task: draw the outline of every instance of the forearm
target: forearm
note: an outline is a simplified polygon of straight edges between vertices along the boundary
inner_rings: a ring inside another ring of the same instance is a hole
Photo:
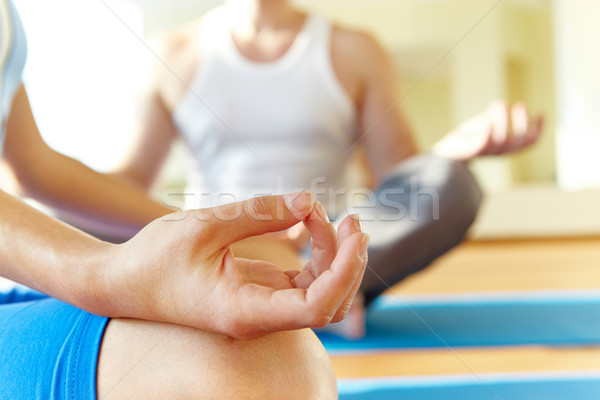
[[[86,222],[94,226],[107,223],[130,236],[135,233],[149,222],[173,211],[169,208],[153,200],[141,189],[130,183],[111,175],[98,173],[73,159],[53,151],[49,151],[37,166],[29,169],[29,176],[22,180],[23,194],[63,212],[75,222]]]
[[[43,140],[33,117],[25,89],[22,86],[15,96],[10,114],[7,120],[4,152],[3,157],[16,177],[23,194],[63,211],[79,216],[80,221],[83,217],[96,221],[104,221],[130,230],[132,234],[156,218],[171,212],[171,210],[149,199],[142,190],[117,179],[96,172],[76,161],[51,149]]]
[[[100,289],[105,280],[104,275],[107,257],[113,245],[98,240],[67,225],[53,219],[30,207],[21,201],[5,193],[0,190],[0,275],[92,312],[101,312],[101,296]]]

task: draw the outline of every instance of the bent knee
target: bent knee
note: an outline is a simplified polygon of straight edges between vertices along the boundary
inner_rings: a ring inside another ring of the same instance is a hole
[[[278,399],[284,398],[307,399],[337,399],[336,381],[331,364],[325,351],[315,335],[309,330],[276,333],[252,340],[237,340],[189,328],[142,321],[112,320],[109,325],[101,350],[98,373],[98,397],[106,400],[119,398],[144,399],[180,398],[193,399]]]
[[[474,177],[465,163],[449,159],[426,154],[422,154],[404,161],[389,173],[381,186],[379,190],[383,191],[399,187],[408,192],[412,192],[419,199],[431,197],[439,210],[439,218],[444,218],[445,214],[451,216],[453,220],[461,221],[468,226],[473,222],[481,204],[482,193]],[[410,203],[411,199],[407,196],[410,207],[419,205]]]
[[[439,197],[441,211],[445,210],[452,213],[457,218],[464,221],[470,225],[475,218],[480,206],[482,198],[482,193],[478,184],[475,178],[465,163],[441,157],[429,155],[422,155],[415,168],[419,186],[429,188],[436,191]]]
[[[233,340],[220,337],[216,352],[213,359],[220,359],[219,364],[225,373],[220,375],[222,384],[238,381],[239,385],[230,388],[226,396],[221,395],[223,385],[213,386],[220,394],[219,398],[238,399],[281,399],[285,398],[304,399],[337,399],[336,380],[330,360],[319,340],[311,330],[304,330],[274,333],[254,340]]]

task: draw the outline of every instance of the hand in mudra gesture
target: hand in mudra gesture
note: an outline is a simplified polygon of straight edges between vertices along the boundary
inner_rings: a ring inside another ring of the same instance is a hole
[[[329,222],[322,207],[309,192],[285,196],[268,196],[213,208],[172,214],[152,222],[131,240],[115,248],[118,263],[106,271],[106,281],[110,295],[100,304],[109,310],[98,313],[181,324],[238,338],[253,338],[270,332],[321,326],[343,320],[359,287],[366,266],[368,238],[360,229],[360,224],[352,217],[347,217],[339,226],[337,232]],[[312,258],[301,271],[294,270],[284,271],[274,264],[234,257],[230,245],[247,237],[284,230],[298,223],[302,221],[312,237]]]
[[[509,108],[505,102],[498,101],[491,104],[486,111],[471,118],[449,133],[433,146],[433,154],[461,161],[468,161],[481,156],[508,154],[529,147],[537,141],[542,130],[543,120],[542,116],[531,117],[523,103],[516,103]]]

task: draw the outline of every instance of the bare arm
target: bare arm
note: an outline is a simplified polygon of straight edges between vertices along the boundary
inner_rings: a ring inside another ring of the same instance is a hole
[[[378,180],[389,169],[406,158],[417,154],[418,150],[410,127],[401,110],[401,94],[398,88],[398,76],[391,58],[376,40],[367,35],[359,33],[351,33],[355,45],[348,53],[347,58],[360,52],[361,57],[355,57],[357,72],[363,82],[359,97],[360,135],[358,139],[365,149],[369,164]],[[520,103],[510,106],[503,102],[498,101],[491,104],[486,111],[471,118],[441,138],[431,149],[434,154],[459,161],[468,161],[480,156],[505,154],[521,150],[535,143],[540,135],[543,121],[540,116],[531,118],[524,104]]]
[[[153,87],[149,87],[143,97],[141,104],[141,114],[133,143],[121,165],[113,174],[136,184],[147,191],[151,188],[167,158],[172,144],[177,135],[170,113],[160,93]]]
[[[70,303],[82,305],[86,290],[89,301],[97,297],[96,287],[104,259],[103,253],[111,246],[49,217],[0,190],[0,275]]]
[[[14,100],[12,109],[7,122],[7,128],[4,157],[19,182],[21,190],[24,194],[60,210],[96,221],[106,220],[134,233],[154,219],[173,211],[151,200],[144,192],[120,180],[94,171],[75,160],[52,150],[41,138],[33,117],[25,89],[21,87]]]
[[[360,128],[357,140],[364,147],[367,159],[377,181],[391,168],[403,160],[416,154],[418,150],[410,127],[398,103],[399,98],[398,79],[392,59],[375,39],[363,33],[352,32],[346,34],[355,45],[347,50],[348,56],[360,52],[361,57],[352,57],[360,85],[358,96],[359,120]]]
[[[112,245],[98,240],[51,218],[0,191],[0,275],[24,284],[93,313],[113,317],[125,317],[175,323],[241,338],[255,337],[273,331],[321,326],[344,317],[363,276],[366,265],[366,250],[368,241],[349,217],[341,223],[337,237],[322,208],[314,205],[314,196],[299,195],[258,198],[209,210],[173,214],[151,223],[132,239],[121,245]],[[274,264],[233,258],[230,244],[247,237],[287,228],[304,219],[318,249],[303,272],[283,272]]]
[[[172,118],[173,111],[189,90],[185,82],[190,82],[197,70],[200,55],[197,40],[199,33],[199,22],[196,22],[155,40],[156,51],[160,56],[161,61],[156,62],[152,69],[150,78],[143,90],[140,103],[140,112],[134,140],[121,165],[115,170],[114,174],[137,184],[145,190],[149,190],[155,181],[167,158],[173,141],[179,136]]]

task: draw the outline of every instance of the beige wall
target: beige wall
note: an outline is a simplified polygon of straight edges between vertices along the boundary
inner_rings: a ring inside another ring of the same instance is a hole
[[[498,98],[504,98],[510,101],[524,100],[534,112],[542,112],[546,117],[545,135],[534,149],[515,156],[484,160],[473,163],[473,167],[487,191],[502,191],[515,183],[535,181],[553,181],[555,177],[555,112],[553,54],[552,11],[550,3],[545,1],[504,1],[492,9],[496,1],[467,0],[435,1],[326,1],[302,0],[299,4],[331,16],[342,23],[363,28],[376,34],[395,55],[403,78],[403,95],[412,88],[400,105],[405,107],[418,135],[419,143],[426,148],[461,121],[482,110],[492,101]]]
[[[600,35],[600,2],[591,0],[555,0],[555,23],[557,42],[556,62],[557,68],[557,93],[559,93],[558,112],[558,173],[560,186],[571,190],[586,188],[600,188],[600,158],[598,152],[600,145],[600,49],[598,42]]]

